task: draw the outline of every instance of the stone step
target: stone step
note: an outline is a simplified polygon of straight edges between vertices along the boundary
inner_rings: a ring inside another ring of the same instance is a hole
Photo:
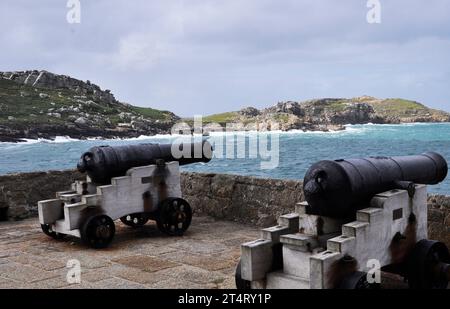
[[[315,238],[311,236],[299,233],[294,233],[296,234],[290,234],[282,235],[280,238],[280,242],[286,245],[293,247],[296,247],[293,249],[296,249],[300,251],[308,252],[312,252],[313,249],[318,247],[319,245],[318,240]]]
[[[280,225],[276,226],[267,228],[261,230],[261,235],[262,239],[270,240],[271,241],[275,244],[280,242],[280,237],[283,235],[291,233],[291,231],[288,226],[285,226]]]
[[[288,234],[280,237],[280,241],[283,245],[282,249],[283,257],[283,271],[285,274],[301,278],[305,280],[309,280],[310,274],[310,257],[318,252],[325,250],[320,246],[318,237],[297,233],[295,234]]]
[[[327,250],[311,256],[310,261],[310,289],[324,289],[329,288],[328,283],[327,274],[328,270],[334,262],[338,260],[342,255],[342,254],[338,252],[334,252]]]
[[[85,181],[77,180],[73,185],[74,191],[75,189],[77,193],[83,195],[84,192],[84,195],[94,194],[96,191],[96,186],[94,183]],[[86,192],[87,190],[87,194]]]
[[[300,218],[298,214],[296,213],[291,213],[289,214],[281,215],[278,220],[279,225],[288,227],[291,233],[295,233],[299,231],[299,220]]]
[[[114,186],[120,186],[130,184],[131,178],[130,176],[123,176],[121,177],[116,177],[111,179],[111,185]]]
[[[80,220],[85,216],[82,211],[87,207],[87,204],[83,202],[78,202],[80,203],[70,204],[66,204],[64,207],[64,231],[70,231],[74,229],[78,229],[81,221]]]
[[[263,280],[266,276],[267,272],[271,270],[273,259],[273,253],[272,249],[273,243],[269,240],[259,239],[254,241],[248,242],[241,245],[241,275],[244,280],[253,281]]]
[[[369,225],[369,223],[365,222],[358,221],[354,221],[346,224],[342,226],[342,235],[350,237],[357,237],[360,233],[364,232]]]
[[[97,189],[97,195],[106,195],[106,194],[114,192],[114,190],[116,190],[115,186],[111,185],[105,185],[103,186],[98,186]]]
[[[351,252],[356,241],[356,238],[343,235],[327,240],[327,251],[337,252],[345,254],[346,253],[350,251]]]
[[[69,204],[73,204],[77,203],[81,201],[81,195],[79,194],[61,194],[59,197],[63,202]]]
[[[38,203],[38,207],[39,219],[41,224],[51,224],[57,220],[60,219],[64,218],[64,212],[63,207],[64,205],[60,199],[59,198],[57,199],[48,200],[40,201]]]
[[[69,190],[71,191],[62,191],[56,192],[56,198],[60,198],[61,195],[76,194],[77,192],[73,190]]]
[[[86,195],[82,196],[81,201],[81,203],[86,205],[87,206],[98,206],[101,204],[101,200],[102,196],[98,194],[94,194],[90,195]]]
[[[297,203],[296,202],[295,209],[295,213],[300,214],[298,215],[302,215],[306,214],[306,209],[308,205],[309,204],[305,201]]]
[[[309,280],[284,273],[280,271],[275,272],[267,274],[267,281],[266,288],[269,289],[309,289],[310,287]]]
[[[299,229],[301,233],[318,236],[339,232],[342,230],[341,226],[346,223],[348,223],[342,220],[326,217],[313,215],[302,215],[300,221],[300,227]]]
[[[349,221],[342,219],[337,219],[329,217],[307,214],[306,210],[308,206],[308,202],[301,202],[296,204],[295,211],[300,216],[299,223],[299,229],[301,233],[318,236],[332,233],[341,232],[341,226]]]
[[[357,211],[357,216],[356,221],[371,223],[376,222],[381,218],[383,210],[379,208],[375,208],[371,207],[367,208]]]

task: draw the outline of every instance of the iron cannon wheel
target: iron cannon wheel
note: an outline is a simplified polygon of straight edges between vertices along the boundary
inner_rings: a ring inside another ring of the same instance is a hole
[[[84,243],[92,247],[97,249],[104,248],[108,246],[112,240],[115,234],[115,226],[113,220],[109,216],[105,215],[93,215],[86,220],[83,225],[81,229],[81,238]]]
[[[192,219],[192,210],[189,204],[186,200],[179,198],[169,198],[163,201],[162,201],[158,209],[157,220],[157,225],[159,230],[164,233],[173,236],[182,236],[189,227]]]
[[[52,230],[51,225],[47,224],[41,224],[41,227],[44,234],[58,240],[62,239],[66,236],[64,234],[58,233]]]
[[[147,223],[149,219],[144,213],[139,213],[135,214],[131,214],[120,218],[121,222],[126,225],[134,228],[141,227]]]
[[[250,290],[251,288],[251,282],[246,280],[242,279],[241,270],[241,261],[240,259],[236,267],[235,274],[235,284],[237,289],[240,290]]]
[[[413,289],[445,289],[448,285],[448,279],[445,273],[440,272],[439,265],[443,263],[450,264],[450,255],[448,249],[444,243],[426,239],[417,242],[408,259],[407,264],[407,273],[406,275],[409,287]]]

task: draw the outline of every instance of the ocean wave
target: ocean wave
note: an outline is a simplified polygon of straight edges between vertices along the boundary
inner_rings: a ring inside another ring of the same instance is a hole
[[[313,134],[334,134],[344,132],[344,130],[340,130],[320,131],[312,131],[294,130],[284,131],[280,130],[266,131],[260,131],[252,130],[250,131],[241,131],[219,132],[212,132],[208,135],[211,136],[218,136],[239,135],[260,135],[277,134],[282,135]]]
[[[127,138],[121,138],[115,140],[133,141],[147,140],[158,139],[167,139],[174,138],[174,136],[169,134],[159,134],[157,135],[152,135],[154,136],[148,135],[140,135],[139,137]]]
[[[29,145],[41,143],[64,143],[80,141],[82,140],[71,138],[68,136],[57,136],[53,139],[46,139],[42,138],[34,139],[21,139],[21,141],[17,142],[0,142],[0,144],[5,145],[12,145],[16,146],[25,145]]]
[[[308,131],[298,130],[289,130],[291,131],[282,132],[282,134],[289,134],[298,135],[296,134],[303,135],[322,135],[337,134],[341,134],[346,131],[344,130],[338,130],[320,131],[314,131],[306,130]]]
[[[62,143],[75,142],[80,141],[79,139],[75,139],[68,136],[56,136],[53,140],[47,139],[40,139],[39,138],[40,142],[47,143]]]
[[[446,126],[450,124],[450,122],[406,122],[408,123],[390,124],[379,124],[375,123],[359,124],[347,124],[343,126],[348,127],[365,127],[365,126],[369,127],[373,126],[374,127],[396,127],[423,126],[440,126],[438,125]]]
[[[372,123],[362,124],[344,124],[345,130],[315,131],[292,130],[288,131],[274,130],[276,131],[258,131],[254,130],[248,131],[234,131],[212,132],[208,133],[210,137],[215,137],[239,135],[252,136],[274,134],[296,136],[294,135],[316,136],[341,136],[357,134],[362,134],[376,130],[380,128],[387,130],[391,128],[394,130],[401,127],[434,126],[448,126],[450,123],[433,123],[422,122],[418,123],[386,124],[376,124]],[[40,143],[56,144],[74,142],[97,141],[125,141],[150,141],[167,140],[171,141],[176,139],[188,141],[194,139],[200,139],[204,137],[200,134],[189,135],[173,134],[159,134],[155,135],[142,135],[138,137],[128,138],[111,138],[107,139],[100,137],[91,137],[84,140],[76,139],[66,136],[58,136],[53,139],[22,139],[22,141],[18,143],[10,142],[0,142],[0,145],[8,145],[12,146],[29,145]]]

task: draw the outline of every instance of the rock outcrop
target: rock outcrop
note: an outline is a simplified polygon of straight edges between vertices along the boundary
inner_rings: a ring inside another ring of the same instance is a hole
[[[277,123],[283,131],[293,130],[314,131],[318,131],[343,130],[347,124],[366,124],[370,123],[379,124],[392,124],[422,122],[450,122],[450,114],[442,111],[431,109],[417,102],[400,99],[379,99],[367,96],[349,99],[341,98],[330,98],[318,99],[301,102],[288,101],[286,102],[279,102],[273,106],[260,110],[253,107],[248,107],[235,113],[234,119],[230,117],[230,113],[215,115],[211,116],[210,119],[218,119],[220,115],[227,115],[226,121],[240,123]]]
[[[108,138],[118,137],[122,138],[169,133],[173,125],[179,118],[174,113],[147,108],[138,107],[118,101],[109,90],[104,90],[89,81],[82,81],[68,76],[55,74],[45,71],[35,71],[0,72],[0,142],[15,142],[24,139],[51,139],[57,136],[67,136],[80,139],[95,137]]]
[[[80,139],[92,137],[113,138],[137,137],[141,135],[167,134],[180,118],[170,112],[135,106],[118,101],[109,90],[104,90],[89,81],[83,81],[64,75],[55,74],[45,71],[31,70],[33,71],[0,72],[0,142],[15,142],[26,138],[31,139],[43,138],[48,139],[63,135]],[[349,99],[341,98],[328,98],[297,102],[293,101],[279,102],[273,106],[260,110],[253,107],[247,107],[237,112],[232,112],[206,117],[206,123],[211,122],[243,124],[253,130],[271,129],[275,123],[280,130],[327,131],[344,130],[346,124],[365,124],[369,123],[392,124],[415,122],[450,122],[450,114],[429,108],[417,102],[400,99],[379,99],[367,96]]]
[[[250,117],[254,117],[260,115],[260,111],[257,109],[253,107],[246,107],[248,108],[244,108],[239,111],[239,114],[243,116]]]
[[[65,75],[59,75],[43,70],[40,71],[36,70],[31,70],[28,71],[0,72],[0,76],[11,81],[38,88],[57,89],[65,89],[70,90],[82,96],[90,95],[96,101],[108,103],[118,103],[114,96],[110,90],[103,90],[98,86],[90,82],[89,80],[85,82]]]

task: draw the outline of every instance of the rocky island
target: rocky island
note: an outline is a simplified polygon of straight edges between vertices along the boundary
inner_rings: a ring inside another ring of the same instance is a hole
[[[17,142],[26,139],[52,139],[58,136],[66,136],[79,139],[94,138],[127,138],[145,135],[168,134],[174,124],[180,121],[190,122],[190,119],[182,119],[170,111],[163,111],[145,107],[140,107],[118,101],[109,90],[104,90],[89,81],[83,81],[64,75],[60,75],[41,70],[28,71],[0,72],[0,142]],[[282,130],[325,131],[345,129],[345,124],[393,124],[417,122],[450,122],[450,113],[429,108],[420,103],[402,99],[379,99],[367,96],[349,99],[341,98],[328,98],[297,102],[291,101],[278,103],[271,107],[263,109],[248,107],[236,112],[230,112],[203,117],[204,123],[218,123],[222,125],[226,123],[263,123],[276,122],[280,124]]]
[[[271,107],[259,110],[253,107],[248,107],[236,112],[218,114],[206,117],[205,122],[229,123],[233,122],[246,123],[253,122],[264,123],[275,122],[279,123],[282,131],[296,130],[311,131],[333,131],[345,129],[345,124],[394,124],[424,122],[450,122],[450,113],[429,108],[420,103],[402,99],[379,99],[368,96],[363,96],[349,99],[341,98],[328,98],[297,102],[291,101],[278,103]]]
[[[57,136],[67,136],[80,139],[95,137],[111,138],[118,137],[123,138],[162,133],[167,133],[173,125],[180,118],[171,112],[135,106],[118,101],[109,90],[104,90],[89,81],[82,81],[68,76],[55,74],[45,71],[32,71],[8,72],[0,72],[0,141],[6,141],[15,142],[24,139],[51,139]]]

